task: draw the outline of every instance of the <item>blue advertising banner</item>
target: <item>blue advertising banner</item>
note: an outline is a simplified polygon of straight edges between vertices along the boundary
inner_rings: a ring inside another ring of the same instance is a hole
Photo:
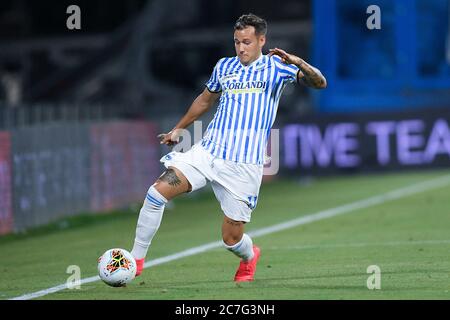
[[[282,129],[281,145],[282,149],[282,168],[289,171],[297,171],[304,174],[306,172],[314,174],[351,171],[398,169],[436,167],[450,167],[450,110],[419,111],[404,113],[352,115],[334,115],[315,117],[307,117],[296,122],[286,123]]]

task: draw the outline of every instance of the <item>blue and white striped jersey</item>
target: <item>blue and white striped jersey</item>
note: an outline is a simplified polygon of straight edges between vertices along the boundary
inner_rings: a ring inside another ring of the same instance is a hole
[[[248,66],[241,65],[238,56],[223,58],[218,61],[206,86],[210,92],[222,92],[217,110],[200,144],[215,157],[242,163],[264,164],[264,156],[271,128],[275,119],[281,94],[286,84],[296,81],[297,77],[298,67],[284,64],[278,56],[260,55],[262,56]]]

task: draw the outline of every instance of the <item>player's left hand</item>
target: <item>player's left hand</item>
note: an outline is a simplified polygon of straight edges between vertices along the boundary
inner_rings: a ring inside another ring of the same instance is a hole
[[[276,55],[280,57],[282,62],[286,64],[292,64],[299,65],[302,61],[302,59],[292,54],[290,54],[283,50],[278,48],[273,48],[275,49],[269,49],[269,56]]]
[[[167,133],[164,133],[157,135],[157,138],[160,139],[160,144],[165,144],[169,146],[177,145],[175,144],[179,143],[179,141],[180,133],[178,129],[175,129]]]

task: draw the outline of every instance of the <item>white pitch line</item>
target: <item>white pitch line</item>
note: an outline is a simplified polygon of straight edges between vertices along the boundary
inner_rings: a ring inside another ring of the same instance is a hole
[[[248,232],[251,237],[258,237],[306,224],[317,221],[337,216],[360,209],[366,208],[426,191],[446,186],[450,184],[450,176],[448,175],[442,177],[422,182],[385,193],[354,202],[301,217],[271,226]],[[144,268],[159,265],[186,257],[195,255],[213,249],[217,248],[222,246],[222,241],[215,241],[166,256],[149,261],[144,264]],[[40,297],[63,290],[68,288],[66,283],[50,288],[12,298],[9,300],[27,300]],[[94,282],[101,279],[97,276],[81,279],[80,284]]]

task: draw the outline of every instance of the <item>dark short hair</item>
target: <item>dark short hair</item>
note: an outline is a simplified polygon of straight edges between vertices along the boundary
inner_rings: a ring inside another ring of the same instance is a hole
[[[234,30],[241,30],[247,28],[245,27],[253,26],[255,29],[255,34],[258,35],[265,35],[267,31],[267,22],[263,19],[251,13],[240,16],[236,22],[234,28]]]

